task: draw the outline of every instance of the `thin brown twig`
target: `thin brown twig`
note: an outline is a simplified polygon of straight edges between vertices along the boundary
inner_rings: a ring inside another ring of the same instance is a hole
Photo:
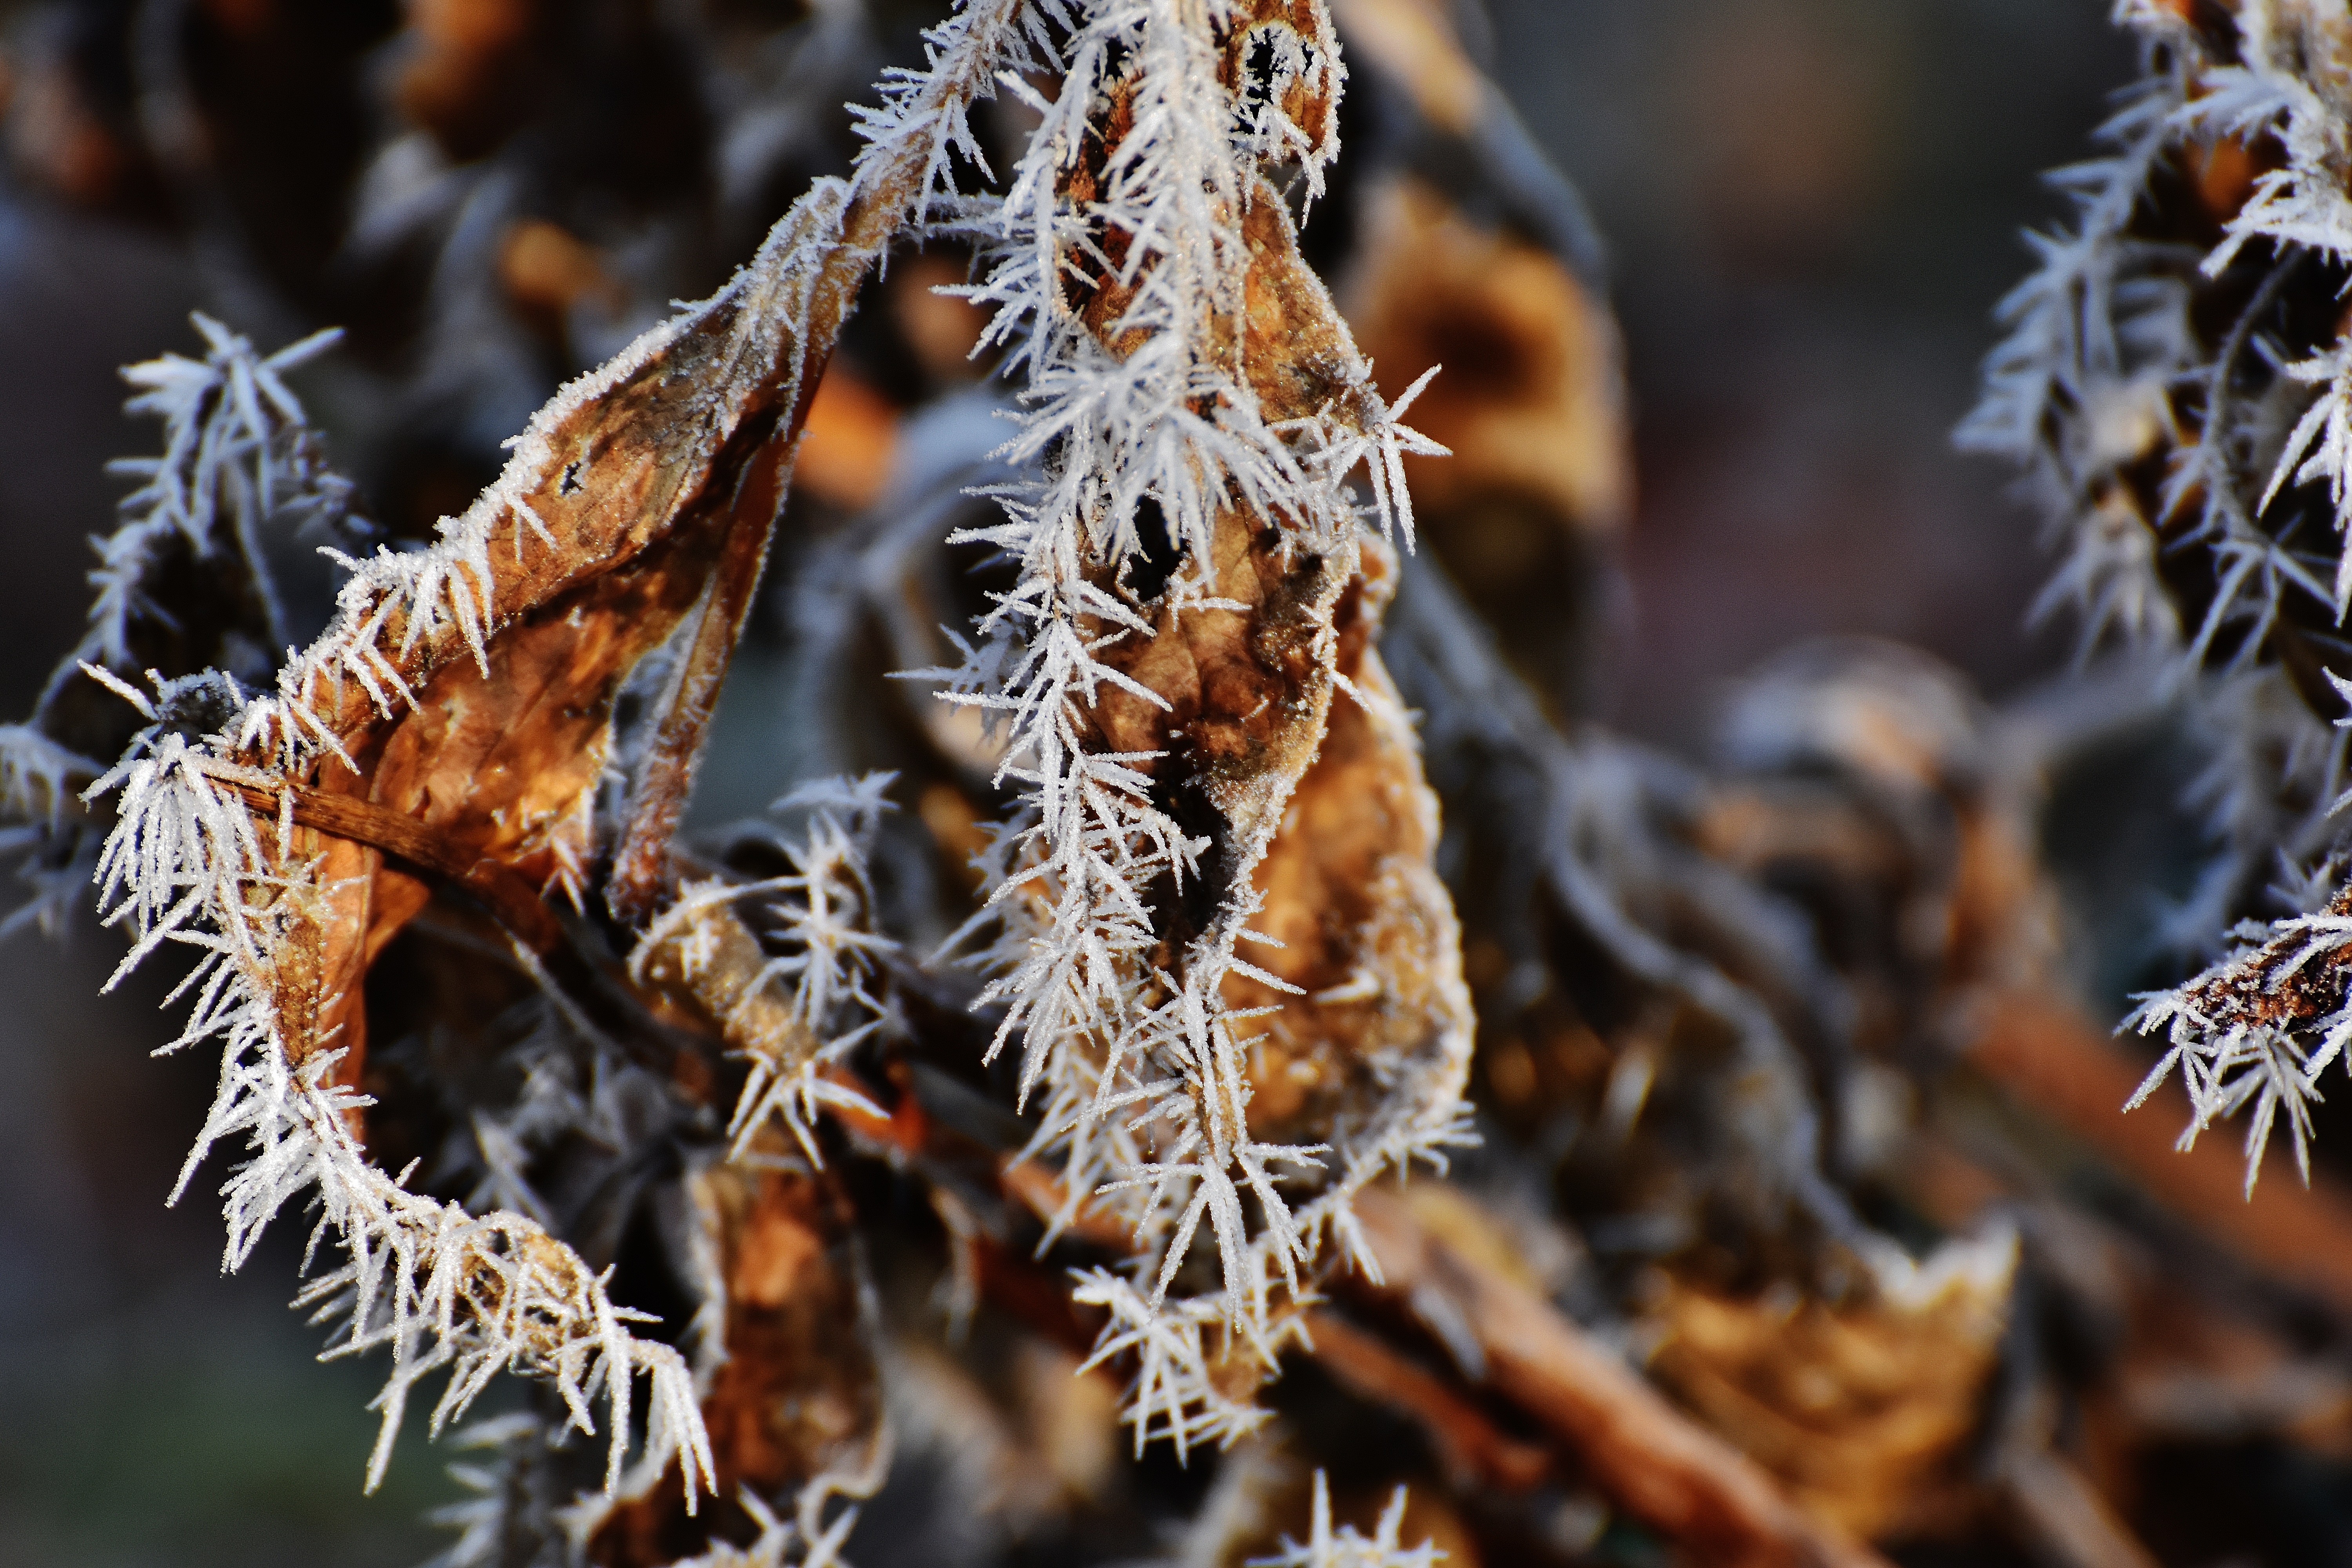
[[[2045,1555],[2055,1558],[2065,1568],[2158,1568],[2155,1557],[2137,1540],[2079,1469],[2044,1447],[2004,1465],[2000,1478],[2004,1500],[2021,1527]]]
[[[482,905],[516,942],[542,961],[556,956],[569,946],[562,926],[540,895],[525,879],[498,860],[465,849],[415,818],[355,796],[327,794],[286,783],[267,787],[226,780],[256,811],[275,816],[282,796],[289,797],[295,823],[367,847],[456,885]]]
[[[2024,1106],[2058,1122],[2215,1243],[2264,1272],[2309,1290],[2340,1310],[2352,1312],[2352,1191],[2324,1174],[2315,1174],[2308,1188],[2275,1177],[2245,1193],[2242,1156],[2221,1139],[2205,1139],[2181,1150],[2170,1121],[2155,1113],[2124,1114],[2146,1071],[2075,1007],[2047,994],[2015,992],[1991,997],[1981,1015],[1968,1059]]]
[[[1764,1469],[1670,1405],[1662,1394],[1535,1294],[1424,1228],[1401,1197],[1375,1189],[1359,1198],[1356,1212],[1381,1267],[1382,1281],[1370,1291],[1397,1300],[1424,1289],[1443,1292],[1478,1341],[1490,1385],[1533,1415],[1578,1456],[1597,1487],[1628,1512],[1689,1547],[1704,1563],[1738,1568],[1887,1568],[1879,1554],[1812,1517],[1789,1500]]]
[[[764,566],[770,539],[788,492],[793,457],[842,328],[892,240],[922,215],[932,175],[928,145],[913,144],[859,172],[856,190],[841,216],[838,237],[808,286],[802,336],[788,353],[789,374],[762,387],[759,408],[750,411],[728,445],[741,456],[732,486],[699,503],[726,513],[728,531],[684,660],[665,696],[652,746],[635,784],[633,803],[605,888],[607,905],[625,924],[641,928],[659,906],[670,879],[669,849],[688,800],[711,720]],[[991,0],[996,16],[973,22],[979,37],[997,28],[1009,37],[1018,10],[1016,0]],[[976,80],[949,84],[972,100],[990,89],[995,67],[990,63]]]
[[[670,879],[670,847],[684,814],[709,729],[764,567],[770,539],[788,486],[788,457],[805,422],[814,389],[805,380],[797,386],[790,414],[773,440],[775,451],[752,462],[730,501],[734,516],[697,616],[688,647],[665,695],[662,711],[635,786],[631,813],[619,842],[604,892],[608,908],[627,925],[640,926],[652,915]],[[832,345],[828,337],[814,358],[814,371],[820,374]]]
[[[1414,1420],[1426,1433],[1450,1479],[1462,1489],[1486,1486],[1509,1492],[1524,1492],[1551,1475],[1554,1462],[1544,1447],[1507,1436],[1467,1396],[1375,1335],[1326,1309],[1307,1311],[1305,1325],[1314,1360],[1334,1379],[1368,1403],[1387,1406]]]

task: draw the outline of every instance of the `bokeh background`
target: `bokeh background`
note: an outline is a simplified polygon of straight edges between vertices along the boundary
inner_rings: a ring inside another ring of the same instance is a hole
[[[2065,628],[2028,631],[2025,613],[2046,567],[2000,470],[1954,454],[1948,433],[1969,406],[1994,302],[2025,268],[2019,231],[2061,211],[2038,174],[2074,159],[2134,61],[2099,0],[1491,0],[1477,51],[1545,147],[1581,188],[1605,237],[1630,384],[1639,495],[1595,717],[1671,749],[1698,749],[1727,680],[1782,647],[1820,633],[1881,634],[1939,654],[1995,699],[2020,693],[2064,660]],[[438,1453],[411,1430],[381,1494],[359,1496],[375,1380],[364,1367],[312,1365],[317,1335],[289,1311],[300,1232],[285,1225],[240,1276],[218,1272],[219,1225],[204,1175],[176,1210],[163,1204],[210,1096],[215,1063],[202,1055],[150,1060],[163,983],[144,974],[100,1000],[118,944],[85,928],[61,947],[21,931],[0,945],[0,1563],[34,1565],[393,1564],[421,1562],[440,1542],[419,1515],[455,1494]],[[24,66],[61,37],[100,36],[140,8],[122,0],[5,6],[11,143],[19,167],[0,187],[0,712],[24,712],[82,619],[88,535],[109,527],[117,493],[104,459],[149,448],[152,427],[122,417],[117,365],[194,343],[185,311],[207,305],[197,260],[168,224],[75,204],[22,172],[44,128],[41,79]]]

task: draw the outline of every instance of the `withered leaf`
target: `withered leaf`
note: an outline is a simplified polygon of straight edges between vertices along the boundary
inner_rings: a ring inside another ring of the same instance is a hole
[[[940,152],[918,133],[861,170],[858,184],[820,184],[781,221],[751,264],[713,300],[646,336],[599,373],[571,386],[534,419],[508,469],[426,555],[367,562],[344,593],[336,626],[281,676],[278,700],[248,718],[227,763],[255,779],[276,774],[317,795],[349,797],[421,824],[442,842],[441,862],[472,857],[577,896],[590,855],[593,795],[609,756],[615,697],[639,661],[675,635],[684,639],[608,881],[607,900],[624,921],[642,922],[665,893],[668,852],[717,694],[760,574],[808,402],[845,315],[887,240],[926,196]],[[349,1053],[340,1070],[348,1080],[363,1055],[362,978],[368,963],[426,896],[410,871],[385,866],[384,847],[296,822],[271,851],[283,865],[310,866],[318,894],[292,917],[299,929],[269,978],[289,1056],[298,1063],[329,1038]],[[935,97],[983,90],[992,54],[981,47],[964,73],[945,72]]]

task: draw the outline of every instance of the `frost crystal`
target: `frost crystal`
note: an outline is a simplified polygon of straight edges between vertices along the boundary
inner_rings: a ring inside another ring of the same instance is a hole
[[[318,332],[265,357],[247,341],[200,311],[192,317],[210,350],[201,362],[173,353],[124,369],[123,376],[141,392],[126,403],[126,412],[160,416],[165,423],[165,449],[159,458],[117,459],[109,470],[144,481],[121,503],[124,524],[97,546],[102,563],[90,578],[100,592],[79,658],[123,672],[132,669],[130,623],[151,611],[147,583],[168,547],[180,543],[199,562],[232,551],[249,577],[270,637],[260,656],[286,645],[286,617],[269,572],[261,531],[263,524],[285,513],[315,529],[348,520],[352,487],[324,467],[299,404],[284,384],[281,374],[315,358],[341,339],[340,329]]]
[[[2114,154],[2061,171],[2053,180],[2075,201],[2078,215],[2072,231],[2029,237],[2041,266],[2000,303],[1996,315],[2011,332],[1987,360],[1984,395],[1957,434],[1962,447],[2002,457],[2022,468],[2027,486],[2063,541],[2064,561],[2035,612],[2071,603],[2082,615],[2085,648],[2112,632],[2133,641],[2171,645],[2180,632],[2155,576],[2153,534],[2116,475],[2154,447],[2173,424],[2168,389],[2198,356],[2187,318],[2188,289],[2172,274],[2192,259],[2128,240],[2123,232],[2152,174],[2174,140],[2173,119],[2187,92],[2179,72],[2144,83],[2098,132]]]
[[[2237,63],[2210,59],[2195,34],[2161,6],[2122,7],[2154,49],[2155,68],[2098,134],[2115,152],[2053,176],[2078,205],[2071,231],[2029,237],[2042,265],[1998,309],[2011,333],[1987,360],[1984,396],[1957,434],[1961,446],[2013,460],[2063,541],[2064,560],[2042,608],[2067,602],[2081,612],[2085,649],[2111,633],[2131,642],[2184,648],[2192,668],[2227,641],[2234,663],[2251,662],[2290,593],[2307,595],[2343,616],[2352,587],[2342,536],[2348,520],[2346,465],[2352,445],[2345,341],[2280,368],[2290,382],[2322,387],[2280,447],[2272,409],[2244,395],[2243,383],[2271,354],[2265,319],[2306,255],[2352,262],[2352,206],[2340,189],[2352,132],[2341,109],[2306,79],[2326,9],[2294,0],[2253,0],[2236,10]],[[2284,164],[2260,175],[2210,251],[2132,232],[2158,173],[2274,138]],[[2337,537],[2326,567],[2315,569],[2306,544],[2261,526],[2284,488],[2328,480]],[[2195,624],[2182,625],[2155,574],[2158,534],[2210,549],[2217,582]],[[2200,343],[2189,311],[2196,287],[2257,254],[2273,259],[2219,345]],[[2129,468],[2171,447],[2169,471],[2153,509],[2127,479]]]
[[[1250,1560],[1250,1568],[1432,1568],[1449,1555],[1429,1541],[1407,1551],[1399,1542],[1407,1501],[1406,1488],[1397,1487],[1369,1539],[1350,1525],[1333,1531],[1326,1476],[1319,1468],[1314,1478],[1312,1522],[1308,1540],[1302,1543],[1285,1536],[1282,1552],[1274,1556]]]
[[[884,1022],[884,1005],[870,988],[881,959],[897,946],[872,930],[873,897],[866,858],[891,775],[880,773],[857,782],[826,781],[778,801],[776,809],[811,808],[808,827],[800,839],[779,838],[776,845],[794,869],[787,875],[750,884],[715,879],[684,887],[676,901],[648,929],[630,958],[630,975],[644,984],[669,967],[689,984],[714,963],[733,931],[715,915],[752,900],[784,952],[748,973],[722,1005],[719,1020],[730,1043],[751,1059],[751,1070],[728,1126],[739,1159],[771,1119],[780,1121],[814,1163],[823,1163],[810,1127],[825,1105],[875,1111],[866,1099],[825,1075]]]
[[[117,459],[109,471],[142,481],[120,503],[119,527],[91,542],[101,563],[89,576],[97,592],[85,635],[47,681],[31,723],[0,727],[0,816],[23,826],[0,830],[0,852],[28,851],[20,875],[36,891],[0,931],[33,921],[54,933],[88,887],[97,842],[73,797],[106,767],[72,749],[90,742],[68,710],[88,669],[131,680],[159,658],[157,639],[174,645],[176,657],[215,662],[234,679],[265,679],[285,638],[285,616],[269,569],[268,544],[278,532],[349,540],[366,529],[352,514],[352,486],[328,468],[300,405],[281,378],[335,343],[339,331],[319,332],[268,355],[201,311],[191,318],[208,346],[201,361],[173,353],[123,368],[134,390],[124,410],[163,420],[163,450],[157,457]],[[204,584],[220,625],[195,626],[163,603],[192,580]],[[190,696],[234,689],[216,677],[210,685],[181,683]]]

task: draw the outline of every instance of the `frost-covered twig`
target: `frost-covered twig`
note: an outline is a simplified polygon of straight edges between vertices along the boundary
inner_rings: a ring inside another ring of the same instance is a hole
[[[2333,389],[2305,412],[2257,499],[2248,460],[2276,437],[2238,395],[2237,383],[2283,286],[2306,252],[2352,256],[2352,206],[2338,191],[2346,123],[2305,79],[2288,16],[2307,9],[2294,0],[2255,0],[2238,12],[2242,65],[2213,63],[2177,18],[2149,11],[2134,16],[2156,49],[2156,67],[2097,134],[2116,151],[2053,175],[2079,209],[2070,231],[2029,237],[2042,264],[1997,309],[2010,333],[1987,359],[1982,399],[1956,434],[1959,445],[2013,461],[2063,542],[2063,563],[2035,611],[2070,603],[2079,613],[2085,652],[2112,632],[2133,643],[2186,647],[2189,666],[2202,663],[2224,627],[2241,632],[2235,659],[2251,660],[2289,592],[2308,594],[2342,614],[2352,574],[2314,570],[2302,551],[2259,525],[2284,485],[2324,477],[2335,483],[2340,508],[2346,423]],[[2132,232],[2157,173],[2221,142],[2248,142],[2274,133],[2285,147],[2287,166],[2263,174],[2210,252]],[[2185,626],[2155,573],[2158,532],[2172,537],[2193,510],[2189,533],[2213,552],[2216,585],[2195,626]],[[2252,241],[2268,258],[2265,276],[2219,344],[2201,342],[2189,310],[2200,279],[2221,275]],[[2153,510],[2126,471],[2168,447],[2178,448]],[[2290,378],[2336,387],[2340,355],[2334,349],[2284,368]]]
[[[750,1058],[751,1072],[727,1128],[739,1158],[771,1119],[781,1121],[812,1161],[823,1164],[811,1127],[823,1106],[872,1111],[866,1100],[825,1073],[881,1026],[885,1004],[868,988],[895,943],[873,929],[873,895],[865,864],[890,774],[857,781],[826,781],[780,800],[778,809],[811,808],[807,830],[798,840],[779,835],[775,843],[793,868],[784,876],[745,884],[719,878],[688,885],[645,934],[628,960],[630,975],[639,984],[676,983],[706,1004],[731,1047]],[[772,957],[755,942],[732,911],[754,900],[786,951]]]
[[[2252,1106],[2246,1137],[2246,1189],[2252,1193],[2270,1135],[2283,1114],[2299,1170],[2309,1180],[2308,1142],[2318,1077],[2352,1042],[2352,973],[2344,954],[2352,944],[2352,889],[2347,889],[2320,912],[2242,927],[2238,951],[2181,987],[2144,997],[2126,1026],[2160,1037],[2168,1048],[2129,1102],[2135,1110],[2178,1069],[2193,1108],[2192,1121],[2179,1141],[2185,1149],[2211,1123]]]
[[[164,421],[164,450],[159,457],[118,459],[109,470],[144,481],[121,502],[121,526],[96,545],[102,564],[90,575],[98,593],[89,632],[76,656],[126,676],[136,674],[131,627],[139,618],[173,615],[153,579],[175,547],[200,563],[226,556],[234,561],[257,611],[263,642],[225,649],[226,668],[248,679],[267,673],[287,643],[287,615],[269,568],[262,527],[282,514],[313,529],[340,525],[348,519],[352,488],[325,466],[302,407],[281,378],[338,342],[341,330],[321,331],[264,357],[247,340],[200,311],[192,318],[208,346],[201,362],[173,353],[124,368],[123,377],[141,391],[125,404],[128,413],[157,416]],[[73,659],[61,665],[51,689],[72,676]]]
[[[54,931],[89,879],[98,844],[75,797],[107,767],[76,751],[121,726],[93,723],[72,704],[91,668],[130,680],[161,662],[180,679],[174,689],[198,699],[235,688],[217,679],[209,686],[187,680],[206,662],[251,682],[266,679],[285,642],[286,616],[269,569],[268,548],[281,524],[299,533],[344,539],[354,531],[352,485],[326,466],[318,437],[282,377],[335,343],[339,331],[320,331],[268,355],[201,311],[192,318],[208,347],[201,361],[173,353],[123,368],[122,375],[136,390],[125,412],[160,416],[165,428],[160,456],[116,460],[109,470],[143,481],[118,504],[121,521],[111,533],[91,541],[101,563],[89,576],[97,594],[80,645],[56,667],[29,723],[0,727],[0,820],[13,822],[0,846],[29,852],[20,874],[37,891],[0,931],[33,920]]]

